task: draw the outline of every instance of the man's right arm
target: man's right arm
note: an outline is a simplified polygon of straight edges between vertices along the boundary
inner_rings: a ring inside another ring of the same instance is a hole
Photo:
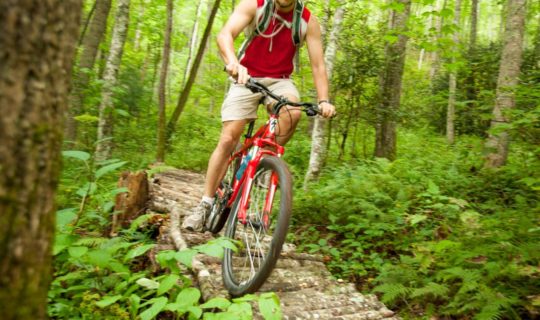
[[[231,76],[237,79],[237,82],[243,84],[248,80],[248,76],[247,69],[239,63],[234,47],[234,41],[241,31],[245,29],[252,21],[256,14],[257,4],[257,0],[242,0],[238,5],[218,35],[217,40],[221,55],[226,65],[226,70],[229,74]]]

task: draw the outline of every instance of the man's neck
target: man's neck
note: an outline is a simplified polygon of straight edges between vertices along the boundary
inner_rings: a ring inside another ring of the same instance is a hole
[[[296,1],[291,2],[291,4],[289,6],[285,7],[281,6],[278,1],[275,1],[275,4],[278,11],[285,12],[289,12],[293,10],[295,5]]]

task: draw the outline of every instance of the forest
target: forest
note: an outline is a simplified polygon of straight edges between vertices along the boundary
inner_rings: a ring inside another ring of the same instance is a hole
[[[540,313],[540,0],[303,0],[320,24],[331,97],[338,116],[328,119],[303,116],[283,156],[294,178],[293,219],[286,239],[303,252],[322,255],[329,270],[337,278],[353,283],[361,293],[374,294],[402,319],[539,319]],[[111,236],[116,196],[128,191],[116,184],[121,171],[156,173],[175,167],[204,174],[221,132],[221,104],[231,85],[215,38],[241,0],[0,0],[0,257],[0,303],[4,319],[251,319],[249,298],[263,305],[279,304],[274,295],[200,303],[200,291],[186,277],[188,267],[179,267],[174,254],[164,251],[156,256],[163,273],[154,271],[143,258],[155,245],[154,234],[143,227],[152,217],[145,213]],[[317,102],[308,52],[304,46],[297,55],[292,78],[304,101]],[[267,120],[267,111],[259,107],[257,124]],[[234,41],[237,50],[244,39],[243,33]],[[279,313],[264,318],[279,319]]]

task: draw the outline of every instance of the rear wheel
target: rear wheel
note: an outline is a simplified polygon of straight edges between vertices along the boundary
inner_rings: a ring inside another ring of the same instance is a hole
[[[246,216],[244,220],[239,216],[241,193],[237,198],[231,209],[231,214],[228,220],[225,236],[235,240],[238,247],[237,251],[225,249],[223,264],[223,275],[224,285],[233,296],[238,296],[248,293],[253,293],[261,286],[271,273],[280,254],[288,229],[292,206],[292,180],[291,175],[285,163],[279,158],[271,156],[262,159],[257,167],[251,186],[243,185],[241,189],[250,187],[246,209]]]

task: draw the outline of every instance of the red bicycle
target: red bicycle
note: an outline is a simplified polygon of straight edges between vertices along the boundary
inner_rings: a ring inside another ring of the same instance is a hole
[[[288,229],[292,207],[292,178],[286,163],[281,159],[285,149],[275,141],[280,110],[286,106],[298,107],[309,116],[318,114],[318,105],[311,103],[297,103],[276,95],[263,85],[251,78],[246,85],[252,92],[258,92],[277,101],[270,112],[269,120],[253,134],[254,121],[250,122],[244,142],[230,157],[227,170],[216,193],[214,206],[205,220],[205,228],[213,233],[218,233],[226,223],[225,236],[235,240],[238,246],[237,250],[225,249],[222,270],[224,285],[233,297],[257,291],[271,273],[279,257]]]

